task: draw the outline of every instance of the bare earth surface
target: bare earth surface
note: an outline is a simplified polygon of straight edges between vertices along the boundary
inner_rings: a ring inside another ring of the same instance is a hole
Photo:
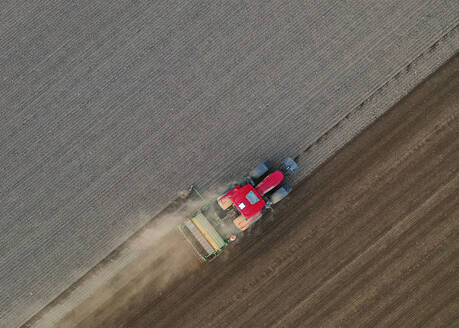
[[[379,115],[372,112],[366,116],[355,110],[384,86],[409,70],[411,63],[423,55],[427,62],[418,71],[411,67],[410,84],[419,84],[422,75],[435,70],[459,48],[459,10],[456,0],[351,1],[335,0],[306,1],[260,0],[203,1],[199,0],[80,0],[76,1],[26,0],[1,0],[0,5],[0,284],[0,327],[15,327],[25,322],[102,260],[175,198],[178,191],[193,183],[209,189],[241,175],[261,160],[301,154],[346,118],[348,126],[343,135],[349,138]],[[317,155],[307,167],[313,167],[330,154],[317,146]],[[338,150],[341,138],[331,146]],[[381,113],[391,106],[380,106]]]
[[[148,256],[118,275],[116,280],[77,308],[56,326],[63,327],[370,327],[457,327],[459,308],[457,303],[459,190],[459,57],[456,56],[312,175],[298,185],[291,196],[278,207],[274,216],[262,220],[235,245],[209,265],[198,266],[187,247],[175,232],[169,235],[167,254],[151,260]],[[186,266],[176,265],[183,260]],[[170,269],[172,263],[178,267]]]

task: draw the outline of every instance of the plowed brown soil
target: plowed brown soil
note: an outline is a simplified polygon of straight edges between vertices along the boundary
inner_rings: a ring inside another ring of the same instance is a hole
[[[97,296],[78,307],[60,323],[60,327],[351,327],[441,327],[458,325],[458,259],[459,177],[459,57],[456,56],[385,115],[355,139],[307,179],[299,184],[287,201],[280,204],[273,216],[261,221],[237,243],[213,262],[175,277],[163,288],[158,284],[161,261],[155,261],[130,274],[126,272],[118,285],[114,282],[111,296],[96,302]]]

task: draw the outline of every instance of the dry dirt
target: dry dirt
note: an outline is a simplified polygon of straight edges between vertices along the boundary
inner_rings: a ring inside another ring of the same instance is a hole
[[[197,266],[193,256],[176,232],[170,233],[167,256],[156,256],[153,261],[146,255],[138,264],[121,273],[112,284],[78,307],[60,323],[58,327],[330,327],[457,327],[459,308],[457,300],[458,284],[459,153],[459,57],[456,56],[308,178],[300,183],[289,198],[278,206],[274,215],[261,221],[220,257],[208,265]]]

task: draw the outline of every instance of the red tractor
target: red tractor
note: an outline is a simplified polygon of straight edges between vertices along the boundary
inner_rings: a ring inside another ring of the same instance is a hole
[[[298,172],[298,166],[294,160],[290,158],[286,158],[283,162],[280,170],[272,170],[272,166],[270,161],[266,161],[260,164],[253,170],[249,174],[244,183],[233,186],[217,199],[218,205],[224,210],[234,210],[238,215],[233,221],[236,227],[242,231],[246,230],[250,225],[258,220],[262,216],[265,209],[271,209],[272,205],[277,203],[288,195],[292,188],[287,183],[283,183],[285,174],[290,174]]]
[[[298,172],[298,166],[292,158],[286,158],[282,163],[280,170],[272,170],[271,162],[267,161],[260,164],[245,177],[244,182],[231,187],[213,202],[210,202],[192,185],[189,192],[194,191],[205,204],[191,216],[186,218],[183,223],[179,224],[178,228],[203,263],[213,259],[231,242],[235,240],[238,233],[245,230],[262,216],[265,211],[287,196],[291,189],[289,185],[283,182],[285,175]]]

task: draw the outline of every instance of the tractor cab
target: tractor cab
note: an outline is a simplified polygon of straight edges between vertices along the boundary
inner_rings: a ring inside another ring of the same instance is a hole
[[[265,206],[265,200],[261,196],[251,184],[248,184],[241,187],[237,186],[230,191],[229,196],[233,204],[240,213],[246,218],[250,218],[258,214]]]
[[[272,199],[265,198],[267,194],[280,185],[284,178],[284,175],[281,171],[277,170],[269,174],[266,173],[264,177],[259,183],[255,185],[254,181],[250,176],[247,184],[233,186],[230,190],[217,199],[218,205],[224,210],[228,210],[232,207],[238,215],[233,221],[233,222],[239,230],[243,231],[251,224],[258,220],[262,215],[263,209],[271,207]]]

